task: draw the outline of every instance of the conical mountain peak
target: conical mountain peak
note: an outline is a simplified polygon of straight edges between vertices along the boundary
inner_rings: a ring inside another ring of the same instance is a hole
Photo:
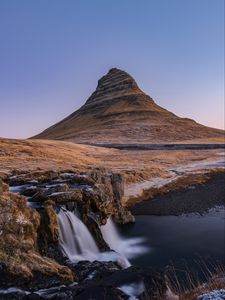
[[[152,98],[141,91],[133,77],[126,72],[117,68],[112,68],[103,77],[98,80],[97,88],[82,107],[61,121],[47,129],[35,137],[37,138],[56,139],[67,140],[80,143],[143,143],[175,143],[181,141],[197,139],[199,138],[224,137],[224,131],[209,128],[199,124],[189,119],[181,118],[161,107],[154,102]]]
[[[113,68],[109,70],[107,74],[102,77],[98,82],[98,86],[97,88],[102,86],[106,87],[112,85],[121,85],[121,83],[130,83],[130,85],[129,87],[137,88],[138,87],[137,84],[132,76],[125,71],[122,70],[117,68]]]
[[[139,88],[136,82],[132,76],[126,72],[117,68],[113,68],[108,71],[108,73],[101,78],[99,79],[97,87],[95,91],[87,101],[87,103],[98,101],[107,100],[107,99],[119,97],[127,95],[136,94],[143,94],[143,93]]]

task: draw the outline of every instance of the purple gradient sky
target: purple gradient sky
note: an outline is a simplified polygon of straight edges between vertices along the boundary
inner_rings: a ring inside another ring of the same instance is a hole
[[[96,88],[97,80],[112,67],[118,67],[127,71],[136,79],[139,85],[145,92],[153,97],[158,104],[181,116],[191,118],[207,126],[224,128],[224,0],[115,0],[111,1],[99,0],[40,0],[36,1],[24,0],[0,0],[0,137],[24,138],[36,134],[79,108]]]

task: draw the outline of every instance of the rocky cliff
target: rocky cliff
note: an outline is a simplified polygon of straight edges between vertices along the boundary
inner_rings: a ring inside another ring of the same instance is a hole
[[[210,128],[199,124],[190,119],[179,117],[156,104],[152,98],[144,93],[138,86],[134,80],[127,72],[114,68],[99,80],[96,89],[83,106],[79,109],[60,122],[47,129],[34,138],[67,140],[75,142],[110,143],[166,143],[184,141],[196,139],[219,138],[224,138],[224,131]]]
[[[66,258],[60,250],[59,243],[60,238],[57,214],[61,210],[66,208],[72,212],[77,212],[92,234],[101,251],[110,250],[102,236],[99,225],[104,224],[109,216],[113,216],[119,223],[133,221],[132,215],[122,207],[121,200],[123,193],[123,179],[119,174],[89,173],[71,173],[51,171],[37,171],[20,174],[16,172],[10,177],[4,175],[0,181],[0,299],[41,299],[120,299],[126,300],[130,295],[124,285],[134,284],[137,289],[137,294],[141,295],[141,299],[159,299],[158,295],[162,295],[166,297],[168,289],[163,274],[150,268],[143,269],[135,267],[124,269],[116,262],[84,261],[73,263]],[[6,289],[13,286],[17,288]]]
[[[5,287],[15,285],[22,287],[27,284],[48,287],[48,284],[59,284],[63,282],[73,282],[76,278],[76,273],[71,271],[65,264],[65,260],[59,248],[59,231],[57,214],[61,208],[65,208],[73,212],[77,212],[92,234],[98,246],[102,251],[109,250],[109,247],[103,239],[100,229],[100,225],[105,224],[109,216],[113,216],[116,221],[122,223],[133,222],[134,218],[129,211],[123,208],[121,199],[123,194],[123,180],[122,176],[118,174],[90,173],[83,174],[77,173],[70,173],[51,171],[37,171],[18,174],[16,172],[13,176],[0,178],[0,285]]]

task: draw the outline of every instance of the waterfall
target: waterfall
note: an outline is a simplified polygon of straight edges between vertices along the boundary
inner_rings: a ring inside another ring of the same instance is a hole
[[[70,261],[89,260],[94,260],[99,253],[99,250],[92,236],[83,222],[73,213],[64,209],[61,209],[58,215],[59,227],[59,240],[60,246],[64,255],[68,257]]]
[[[121,253],[112,251],[104,252],[100,252],[91,234],[84,223],[72,212],[65,209],[60,209],[58,214],[59,234],[59,244],[63,254],[72,262],[76,263],[83,260],[94,261],[94,260],[103,261],[114,261],[118,263],[121,267],[125,268],[130,266],[130,264],[126,257]]]
[[[111,218],[110,217],[107,221],[106,225],[102,226],[101,225],[101,230],[104,240],[107,242],[111,249],[123,255],[129,259],[132,258],[136,257],[145,253],[149,251],[149,249],[141,244],[142,243],[143,243],[145,239],[140,237],[141,238],[124,238],[120,236],[116,227]]]

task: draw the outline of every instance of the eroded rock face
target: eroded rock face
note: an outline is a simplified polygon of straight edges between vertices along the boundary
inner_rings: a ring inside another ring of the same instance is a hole
[[[38,182],[43,182],[52,181],[58,178],[59,178],[59,172],[55,171],[37,171],[18,174],[18,171],[15,171],[13,177],[12,175],[9,179],[9,184],[12,186],[25,184],[29,182],[33,184],[35,184]]]
[[[56,286],[53,288],[45,291],[33,293],[26,295],[20,291],[16,292],[6,299],[55,299],[62,300],[66,299],[95,300],[103,299],[118,300],[139,299],[146,300],[173,299],[171,298],[167,298],[167,288],[163,274],[150,268],[146,268],[142,269],[134,267],[131,267],[125,270],[120,270],[115,264],[110,262],[106,263],[95,262],[91,263],[87,262],[83,262],[76,265],[76,269],[80,275],[80,280],[78,284],[66,286]],[[14,298],[16,295],[22,298]]]
[[[20,174],[9,178],[9,182],[16,186],[16,190],[22,194],[28,196],[30,205],[35,206],[40,215],[40,225],[38,229],[38,245],[41,253],[49,256],[58,260],[58,234],[57,211],[62,207],[72,211],[75,209],[94,237],[100,250],[108,250],[109,248],[102,236],[99,226],[105,224],[108,217],[112,216],[117,223],[126,223],[134,221],[134,217],[122,205],[122,198],[124,191],[124,182],[123,177],[119,174],[104,174],[102,169],[97,172],[92,172],[84,174],[78,174],[70,172],[65,173],[49,172],[39,172]]]
[[[56,252],[58,248],[58,237],[59,235],[58,230],[58,226],[57,215],[54,208],[55,207],[55,203],[53,201],[49,200],[45,202],[43,207],[37,210],[39,212],[40,216],[40,224],[38,228],[38,247],[41,254],[44,255],[51,256],[50,252],[51,252],[52,247]]]
[[[101,225],[105,224],[109,216],[113,216],[116,222],[122,224],[132,222],[134,222],[134,218],[122,205],[122,197],[124,193],[124,181],[122,175],[118,174],[108,174],[99,176],[98,177],[94,185],[89,189],[85,190],[83,196],[83,200],[86,210],[86,214],[89,214],[90,212],[94,212],[95,218],[97,222]]]
[[[59,282],[69,282],[74,280],[75,276],[69,268],[61,265],[49,258],[43,257],[39,254],[37,244],[38,234],[38,230],[40,226],[40,216],[37,211],[27,207],[27,199],[21,195],[9,192],[6,184],[0,179],[0,266],[0,286],[10,286],[15,285],[22,286],[33,282],[38,275],[44,281],[51,276]],[[46,212],[50,215],[50,208],[46,206]],[[52,228],[52,235],[55,234],[54,229],[56,228]]]
[[[59,249],[58,241],[59,237],[57,212],[63,207],[77,212],[92,234],[99,248],[103,251],[109,250],[109,247],[104,240],[101,232],[99,226],[106,223],[108,217],[113,216],[117,217],[119,222],[123,223],[128,213],[122,206],[121,200],[123,195],[124,183],[121,175],[113,174],[105,174],[101,172],[91,172],[87,174],[44,172],[38,171],[38,172],[15,175],[8,180],[14,187],[9,188],[15,192],[9,192],[8,185],[0,179],[0,193],[1,197],[0,206],[0,238],[1,246],[0,251],[1,273],[3,278],[0,282],[2,286],[9,286],[15,283],[19,286],[22,287],[29,282],[30,286],[37,285],[41,288],[50,287],[55,283],[59,284],[71,281],[76,278],[76,272],[67,263],[65,258]],[[32,208],[26,207],[28,203]],[[16,259],[17,263],[12,263]],[[7,259],[10,255],[11,259]]]
[[[0,251],[0,286],[5,287],[15,285],[23,289],[6,294],[3,299],[105,299],[125,300],[135,296],[141,299],[158,299],[159,295],[166,295],[166,285],[163,274],[156,272],[151,269],[142,269],[133,267],[123,270],[116,262],[91,262],[83,261],[77,264],[67,261],[58,248],[58,230],[57,213],[62,206],[70,207],[78,213],[93,235],[100,249],[109,250],[108,246],[105,242],[99,229],[99,224],[104,224],[109,216],[120,219],[119,222],[124,222],[130,218],[129,214],[122,206],[121,199],[123,195],[123,179],[120,175],[112,174],[91,173],[85,175],[71,174],[61,174],[51,182],[47,181],[36,182],[34,187],[29,191],[29,200],[31,204],[40,203],[36,209],[27,208],[27,199],[23,196],[8,191],[7,185],[0,181],[0,230],[4,230],[0,237],[1,246]],[[74,190],[80,192],[72,199],[62,198],[61,193],[67,195]],[[18,181],[26,185],[20,191],[26,194],[29,187],[21,174]],[[15,219],[12,224],[3,219],[9,217]],[[26,175],[32,186],[34,177]],[[5,213],[2,220],[1,211]],[[18,185],[14,176],[13,182]],[[24,291],[29,284],[29,290]],[[39,289],[49,289],[40,292]],[[44,178],[39,173],[40,178]]]
[[[92,172],[84,174],[67,173],[47,172],[39,172],[20,174],[9,178],[10,185],[17,186],[23,185],[19,193],[30,197],[30,202],[35,202],[44,203],[49,200],[51,200],[56,204],[62,205],[71,202],[80,202],[83,212],[82,214],[91,215],[100,224],[105,224],[108,217],[114,215],[116,222],[121,223],[133,222],[135,220],[132,216],[122,205],[122,199],[124,192],[124,180],[122,174],[105,174],[101,172]]]

